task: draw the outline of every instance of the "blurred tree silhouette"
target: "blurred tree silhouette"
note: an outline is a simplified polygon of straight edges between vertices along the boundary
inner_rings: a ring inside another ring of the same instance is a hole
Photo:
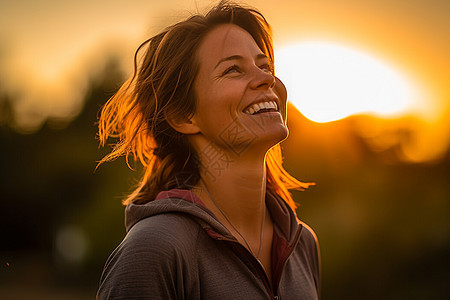
[[[107,149],[98,150],[98,143],[95,138],[97,129],[95,125],[98,110],[124,78],[115,58],[111,58],[99,78],[92,78],[82,113],[63,130],[55,130],[47,125],[33,135],[22,135],[13,131],[9,126],[12,120],[10,102],[15,100],[4,97],[0,102],[1,106],[0,151],[0,163],[3,169],[0,185],[1,194],[0,209],[2,213],[0,224],[3,232],[0,253],[3,269],[0,275],[0,291],[9,284],[14,284],[18,280],[36,281],[49,285],[82,287],[92,291],[96,288],[102,267],[107,256],[124,235],[123,208],[119,200],[124,192],[128,191],[131,172],[120,162],[103,166],[94,174],[97,161],[106,153]],[[56,241],[62,229],[68,226],[75,226],[81,232],[86,242],[84,254],[75,261],[69,261],[57,246]],[[6,261],[10,266],[6,268]]]

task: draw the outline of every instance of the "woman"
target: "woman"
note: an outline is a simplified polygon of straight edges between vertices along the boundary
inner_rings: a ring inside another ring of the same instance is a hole
[[[278,299],[317,299],[319,295],[319,258],[317,242],[312,230],[295,217],[295,205],[288,191],[292,188],[303,189],[310,185],[293,179],[281,166],[281,152],[279,143],[287,137],[286,116],[286,91],[282,83],[274,76],[272,44],[269,25],[259,12],[223,1],[203,16],[197,15],[174,25],[143,43],[136,53],[134,75],[103,108],[99,120],[99,135],[102,146],[111,137],[119,137],[119,142],[104,161],[113,159],[121,155],[131,156],[143,163],[145,173],[137,189],[125,201],[127,235],[107,260],[97,297],[101,299],[129,299],[142,298],[165,299]],[[146,52],[137,67],[137,55],[145,48]]]

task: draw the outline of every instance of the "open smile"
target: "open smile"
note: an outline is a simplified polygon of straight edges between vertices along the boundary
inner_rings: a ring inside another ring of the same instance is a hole
[[[276,102],[274,101],[262,101],[251,105],[244,110],[244,113],[251,115],[253,115],[268,112],[278,112],[278,106]]]

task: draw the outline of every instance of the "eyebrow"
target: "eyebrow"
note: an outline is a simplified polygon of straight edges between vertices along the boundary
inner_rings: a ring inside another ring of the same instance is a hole
[[[243,56],[239,55],[234,55],[220,59],[214,68],[215,69],[222,63],[227,61],[236,60],[243,60],[244,58]],[[261,54],[256,55],[255,59],[267,59],[267,56],[265,54],[259,53]]]

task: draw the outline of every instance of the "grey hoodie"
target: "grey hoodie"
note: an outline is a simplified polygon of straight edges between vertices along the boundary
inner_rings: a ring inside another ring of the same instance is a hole
[[[160,193],[155,200],[143,205],[130,204],[125,209],[125,219],[127,234],[122,242],[109,257],[103,271],[97,296],[98,299],[318,299],[320,292],[320,260],[317,240],[312,230],[306,225],[298,220],[288,205],[278,197],[267,195],[266,204],[274,223],[274,229],[272,251],[272,286],[258,260],[243,246],[237,241],[222,223],[206,208],[198,197],[188,190],[174,189]]]

